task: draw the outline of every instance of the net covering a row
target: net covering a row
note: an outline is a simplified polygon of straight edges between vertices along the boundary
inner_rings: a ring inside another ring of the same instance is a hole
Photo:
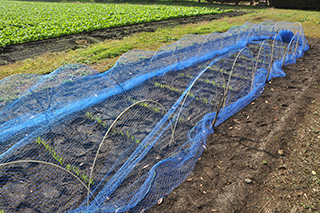
[[[187,35],[171,45],[165,46],[154,52],[135,50],[126,53],[117,62],[114,67],[103,73],[99,73],[87,66],[76,64],[66,65],[47,75],[21,74],[8,77],[0,81],[0,210],[10,212],[140,212],[149,208],[179,185],[192,171],[198,158],[206,147],[206,139],[214,130],[213,126],[218,125],[237,112],[261,94],[267,80],[272,78],[286,76],[281,67],[294,63],[309,48],[300,23],[278,22],[267,20],[259,24],[245,23],[244,25],[230,28],[226,33],[213,33],[209,35]]]

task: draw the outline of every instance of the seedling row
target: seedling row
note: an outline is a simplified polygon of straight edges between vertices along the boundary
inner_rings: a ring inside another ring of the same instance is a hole
[[[65,168],[69,171],[72,171],[81,179],[87,184],[89,184],[88,174],[87,176],[85,173],[86,172],[81,172],[80,168],[69,163],[66,163],[64,159],[61,157],[55,152],[53,147],[47,144],[44,140],[39,137],[38,137],[36,141],[37,144],[43,145],[43,146],[48,152],[60,165],[61,166]],[[93,180],[90,180],[90,184],[94,184]]]

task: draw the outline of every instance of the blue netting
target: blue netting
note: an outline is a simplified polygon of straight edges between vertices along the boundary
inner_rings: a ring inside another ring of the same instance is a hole
[[[45,212],[108,212],[141,211],[150,207],[180,184],[192,171],[197,160],[205,148],[207,136],[213,132],[212,124],[220,108],[215,125],[219,125],[261,94],[267,79],[284,76],[281,66],[293,63],[309,49],[300,23],[264,21],[258,25],[247,22],[242,26],[233,27],[224,34],[215,33],[205,36],[187,35],[174,44],[160,48],[156,53],[136,50],[128,52],[121,57],[113,68],[101,74],[84,65],[72,64],[61,67],[50,74],[43,76],[28,74],[10,76],[0,81],[0,208],[6,212],[31,210]]]

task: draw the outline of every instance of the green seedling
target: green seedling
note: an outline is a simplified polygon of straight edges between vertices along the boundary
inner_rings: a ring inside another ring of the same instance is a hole
[[[154,107],[150,107],[147,103],[139,103],[139,105],[140,105],[147,108],[151,111],[152,111],[163,114],[164,115],[167,113],[162,109]],[[129,98],[126,99],[134,103],[138,102],[139,101]],[[156,82],[155,85],[159,87],[162,85]],[[174,117],[172,115],[168,117],[171,119]]]
[[[71,171],[72,165],[71,164],[67,164],[66,167],[67,170],[70,171]]]
[[[167,86],[169,85],[160,84],[156,82],[155,85],[156,86],[163,88],[169,89],[173,91],[178,92],[181,94],[183,94],[183,91],[179,91],[179,90],[173,87]],[[192,93],[188,93],[186,94],[192,98],[194,98],[198,101],[199,99],[200,101],[205,103],[208,104],[209,102],[206,98],[202,97],[199,98],[198,96],[194,97],[196,96]],[[202,78],[202,81],[207,81],[208,83],[212,83],[208,80],[203,80]],[[230,90],[234,90],[233,89],[230,85],[229,88]],[[214,85],[216,84],[214,83],[213,83]],[[224,85],[223,85],[224,87],[226,86]]]
[[[112,129],[111,131],[116,134],[120,134],[120,135],[124,136],[124,135],[132,141],[137,143],[138,144],[140,143],[140,139],[138,140],[133,137],[135,136],[131,136],[128,130],[127,131],[125,134],[122,130],[118,131],[116,129]],[[88,112],[84,115],[90,119],[95,120],[101,125],[105,128],[109,128],[107,124],[103,122],[102,123],[102,119],[98,117],[94,116],[93,116]],[[160,109],[156,109],[147,105],[142,105],[149,108],[147,109],[153,109],[153,111],[160,112]]]
[[[54,150],[54,148],[47,144],[46,144],[44,140],[39,137],[38,137],[35,142],[40,145],[43,145],[45,149],[45,151],[46,149],[57,162],[63,167],[64,167],[64,162],[65,162],[63,158],[58,155]],[[80,169],[78,167],[74,166],[69,163],[68,162],[65,166],[65,168],[69,171],[73,170],[76,174],[77,176],[81,178],[87,183],[89,181],[85,180],[81,175],[80,177]]]
[[[85,182],[86,183],[90,182],[88,181],[88,177],[84,172],[82,175],[82,178]]]
[[[319,132],[319,130],[315,129],[312,127],[310,128],[312,128],[312,132],[315,132],[313,133],[318,134]]]
[[[79,171],[79,168],[75,166],[73,166],[73,170],[77,175],[78,177],[80,173]]]
[[[74,81],[70,79],[65,79],[67,80],[63,80],[61,84],[65,84],[72,83]]]

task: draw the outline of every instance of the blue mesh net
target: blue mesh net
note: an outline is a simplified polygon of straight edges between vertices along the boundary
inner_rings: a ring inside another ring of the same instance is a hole
[[[120,212],[129,211],[136,212],[146,210],[177,187],[192,171],[197,160],[206,146],[206,137],[213,132],[213,127],[221,123],[244,107],[262,93],[266,80],[277,77],[286,76],[281,67],[293,63],[309,49],[300,23],[265,21],[257,25],[248,22],[241,26],[233,27],[224,34],[215,33],[205,36],[187,35],[172,45],[165,46],[154,52],[134,50],[123,55],[113,68],[101,74],[84,65],[72,64],[61,67],[50,74],[42,76],[29,74],[22,74],[11,76],[0,81],[0,210],[8,211],[75,212]]]

